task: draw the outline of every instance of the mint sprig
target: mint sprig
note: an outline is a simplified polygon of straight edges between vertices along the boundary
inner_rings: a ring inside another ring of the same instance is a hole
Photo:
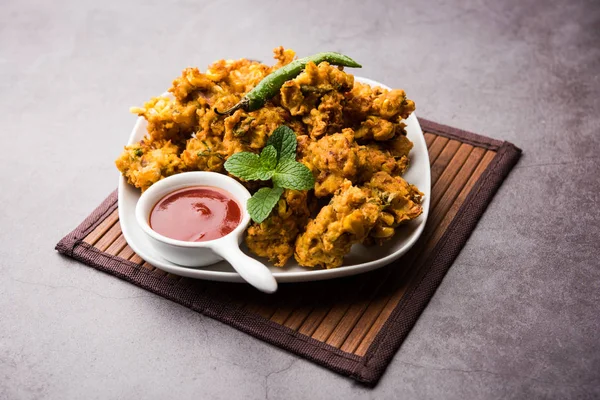
[[[278,201],[284,190],[283,188],[279,187],[270,188],[266,187],[258,190],[247,202],[247,209],[253,220],[258,223],[262,222],[267,218]]]
[[[314,178],[310,170],[303,164],[295,161],[296,156],[297,142],[296,136],[293,130],[283,125],[273,131],[260,155],[248,152],[241,152],[234,154],[225,162],[224,167],[230,174],[245,180],[261,180],[265,181],[271,179],[273,183],[273,188],[261,188],[248,200],[247,209],[252,219],[258,223],[263,222],[270,214],[285,189],[308,190],[314,188]]]

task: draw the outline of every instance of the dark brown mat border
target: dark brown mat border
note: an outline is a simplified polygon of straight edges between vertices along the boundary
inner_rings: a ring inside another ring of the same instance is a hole
[[[72,232],[62,239],[56,246],[56,250],[95,268],[113,275],[225,323],[265,341],[292,352],[373,387],[378,381],[396,352],[441,282],[445,274],[470,236],[478,221],[501,184],[520,157],[521,151],[512,144],[491,139],[479,135],[442,125],[420,118],[419,121],[424,131],[430,132],[498,152],[469,194],[457,214],[429,257],[423,264],[423,272],[418,283],[403,297],[379,332],[363,357],[348,353],[257,315],[213,299],[209,295],[192,290],[184,284],[154,273],[130,261],[104,253],[83,241],[84,237],[117,208],[117,192],[115,191],[87,218]],[[228,285],[223,282],[215,285]]]
[[[504,142],[467,131],[441,124],[423,118],[419,118],[419,123],[423,131],[432,133],[465,143],[495,151],[499,150],[502,145],[509,142]],[[514,148],[520,153],[521,151],[513,145]]]

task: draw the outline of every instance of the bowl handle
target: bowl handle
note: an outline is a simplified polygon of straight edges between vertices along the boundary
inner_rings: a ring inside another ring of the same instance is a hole
[[[216,246],[212,249],[216,253],[232,265],[232,266],[244,280],[259,290],[266,293],[274,293],[277,289],[278,285],[270,270],[262,263],[247,255],[240,250],[238,243],[233,241],[230,243],[223,243],[223,245]]]

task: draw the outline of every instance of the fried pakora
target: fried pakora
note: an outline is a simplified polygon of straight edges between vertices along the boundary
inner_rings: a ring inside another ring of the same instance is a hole
[[[259,224],[252,221],[246,232],[245,242],[249,249],[258,256],[265,257],[276,266],[284,266],[288,260],[294,253],[294,244],[299,233],[303,231],[307,223],[311,213],[310,209],[313,208],[315,203],[309,199],[309,195],[307,191],[286,190],[269,218]]]
[[[356,82],[351,91],[345,94],[347,101],[344,106],[344,115],[351,121],[355,123],[359,123],[366,120],[369,115],[380,117],[391,122],[400,122],[401,119],[406,119],[415,109],[415,103],[406,97],[406,93],[401,89],[388,90],[378,87],[372,87],[366,84]]]
[[[311,62],[306,65],[305,70],[294,79],[287,82],[281,88],[281,105],[288,110],[292,116],[302,116],[302,121],[306,126],[311,137],[317,138],[327,133],[331,134],[342,131],[343,125],[343,111],[344,93],[350,90],[354,83],[354,77],[342,71],[339,67],[333,66],[326,62],[322,62],[318,66]]]
[[[321,209],[315,219],[309,221],[305,231],[296,239],[295,257],[299,264],[308,267],[316,267],[335,268],[342,265],[344,256],[348,253],[352,245],[357,243],[380,244],[393,236],[398,226],[419,216],[422,212],[421,199],[423,194],[414,186],[409,184],[400,176],[391,176],[383,171],[379,171],[362,187],[353,186],[349,179],[343,182],[329,203]]]
[[[368,235],[373,241],[380,244],[393,236],[397,227],[402,224],[418,217],[423,211],[421,204],[423,194],[413,185],[408,184],[401,176],[392,176],[384,171],[380,171],[373,175],[372,179],[364,186],[364,190],[368,193],[371,198],[375,198],[379,200],[381,204],[380,214],[375,225]]]
[[[312,171],[315,178],[315,196],[322,197],[332,195],[341,185],[346,179],[354,180],[358,172],[358,147],[354,141],[354,132],[350,129],[344,129],[343,132],[325,136],[320,139],[309,144],[304,157],[301,161]]]
[[[183,170],[183,166],[181,160],[178,155],[180,151],[178,147],[169,141],[161,140],[156,140],[149,143],[142,141],[134,145],[126,146],[125,150],[116,161],[116,165],[128,182],[143,191],[161,179],[168,176],[173,175]]]
[[[402,90],[389,90],[356,82],[353,76],[340,67],[324,62],[317,64],[309,62],[300,74],[284,83],[276,96],[268,100],[264,106],[254,111],[238,110],[227,116],[219,115],[215,110],[225,110],[236,104],[265,77],[296,59],[294,50],[279,47],[274,50],[275,65],[271,66],[247,59],[216,61],[203,72],[196,68],[186,68],[173,82],[166,95],[154,98],[131,111],[147,120],[147,133],[142,141],[127,146],[115,162],[128,183],[143,191],[165,177],[185,171],[208,171],[226,173],[224,165],[229,157],[241,151],[259,154],[276,128],[286,124],[297,136],[297,160],[309,168],[315,179],[314,191],[286,190],[269,216],[261,224],[252,222],[245,232],[245,242],[251,252],[270,261],[277,266],[284,266],[293,255],[301,266],[333,268],[343,265],[344,257],[355,243],[378,244],[392,237],[400,225],[419,216],[422,212],[420,191],[401,177],[408,167],[412,144],[406,135],[404,120],[414,111],[415,105]],[[240,180],[251,192],[269,186],[269,182]]]
[[[352,245],[364,241],[377,221],[380,211],[380,200],[375,198],[368,198],[368,192],[352,185],[349,180],[345,180],[328,205],[324,206],[315,218],[309,222],[304,233],[297,237],[294,255],[299,264],[306,267],[318,267],[335,268],[342,265],[344,256],[350,251]]]

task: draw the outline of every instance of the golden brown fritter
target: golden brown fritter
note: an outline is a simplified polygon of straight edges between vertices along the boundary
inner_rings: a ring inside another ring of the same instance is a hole
[[[299,145],[302,156],[301,161],[312,171],[315,178],[315,196],[320,197],[332,195],[340,186],[344,180],[348,179],[356,183],[368,182],[377,171],[384,171],[392,175],[402,175],[408,167],[409,160],[407,155],[413,145],[406,137],[401,135],[392,141],[385,142],[385,145],[373,143],[363,146],[358,145],[354,140],[356,136],[352,129],[347,128],[340,133],[325,136],[318,140]]]
[[[154,183],[166,177],[182,171],[183,165],[178,155],[179,151],[178,147],[169,141],[155,141],[149,144],[143,141],[137,144],[126,146],[124,151],[116,161],[117,167],[127,179],[128,183],[144,191]]]
[[[353,180],[356,176],[358,172],[358,158],[357,153],[358,147],[354,141],[354,132],[350,129],[344,129],[342,133],[333,134],[325,136],[318,140],[310,143],[306,151],[302,151],[307,155],[301,161],[312,171],[315,178],[315,196],[320,197],[332,195],[342,184],[346,179]]]
[[[384,141],[392,139],[395,135],[396,125],[393,123],[382,118],[374,116],[370,116],[362,122],[356,131],[355,138],[358,140],[371,140]]]
[[[272,71],[278,69],[288,64],[294,60],[296,55],[295,51],[290,49],[286,49],[282,46],[273,49],[274,57],[278,62],[272,67]]]
[[[186,170],[193,171],[203,171],[224,172],[223,165],[225,161],[224,151],[222,147],[222,143],[213,137],[207,137],[205,140],[195,137],[187,141],[186,148],[181,155],[181,159]]]
[[[366,119],[370,112],[374,96],[373,92],[374,88],[366,84],[363,84],[359,82],[354,82],[352,90],[345,93],[346,102],[344,104],[344,114],[346,121],[346,125],[351,126],[357,124],[359,124]]]
[[[307,157],[309,156],[309,148],[313,141],[309,136],[305,134],[302,134],[298,135],[297,133],[297,160],[302,160]],[[307,162],[302,161],[307,165],[308,166]]]
[[[358,148],[358,162],[359,166],[357,178],[357,182],[363,183],[369,181],[376,172],[380,171],[384,171],[391,175],[402,175],[408,167],[408,157],[394,157],[391,152],[377,143],[371,143]]]
[[[221,88],[205,74],[201,73],[197,68],[187,68],[183,70],[182,75],[174,80],[169,91],[181,103],[186,102],[192,97],[203,99],[206,101],[219,94]]]
[[[287,261],[294,253],[294,245],[296,238],[300,232],[304,230],[310,214],[309,205],[312,204],[306,191],[286,190],[270,216],[260,224],[252,222],[246,231],[245,242],[249,249],[255,254],[261,257],[266,257],[277,266],[284,266]]]
[[[271,72],[271,67],[265,65],[258,62],[245,59],[238,60],[220,60],[210,65],[205,73],[200,72],[197,68],[187,68],[183,70],[182,75],[174,80],[169,91],[181,104],[196,100],[211,107],[215,106],[217,100],[222,100],[223,96],[235,94],[237,99],[250,90],[267,75]]]
[[[343,106],[345,99],[343,93],[350,90],[354,83],[354,77],[337,67],[323,61],[318,66],[310,61],[303,72],[294,79],[285,83],[281,89],[281,105],[294,116],[302,116],[302,122],[306,125],[311,136],[317,138],[326,133],[337,133],[343,128]]]
[[[421,204],[423,194],[413,185],[408,184],[401,176],[390,176],[387,172],[380,171],[373,175],[372,179],[364,186],[365,191],[369,194],[370,197],[379,199],[382,205],[380,214],[373,229],[368,235],[378,244],[385,240],[390,239],[394,234],[397,227],[403,223],[417,218],[423,211]]]
[[[221,89],[224,92],[243,94],[249,91],[255,86],[267,75],[271,72],[271,67],[255,61],[246,59],[240,59],[236,60],[219,60],[209,66],[205,74],[207,78],[216,83]]]
[[[318,138],[325,134],[332,134],[341,131],[343,124],[343,113],[342,102],[344,98],[342,94],[337,92],[332,92],[324,94],[320,99],[320,102],[317,108],[313,108],[308,115],[302,117],[302,121],[306,126],[311,137]]]
[[[379,94],[375,96],[371,109],[371,113],[374,115],[379,116],[388,120],[398,120],[400,118],[406,119],[415,109],[415,103],[411,100],[407,99],[405,91],[400,89],[396,89],[392,90],[384,90]]]
[[[380,210],[380,203],[378,199],[368,198],[368,193],[352,185],[350,181],[346,180],[332,199],[329,204],[322,208],[315,219],[310,220],[305,232],[297,237],[294,256],[300,265],[308,267],[316,267],[335,268],[342,265],[344,256],[349,252],[353,244],[363,242],[377,221]]]
[[[381,146],[390,152],[391,155],[397,158],[408,157],[410,151],[413,147],[413,143],[406,137],[406,132],[402,131],[402,134],[398,135],[393,139],[379,144]],[[404,126],[400,128],[404,130]]]
[[[303,93],[298,83],[292,80],[285,83],[280,90],[282,106],[289,111],[292,116],[301,116],[309,114],[311,110],[315,108],[320,98],[320,94],[316,92],[307,93]]]
[[[148,140],[153,141],[168,140],[178,144],[184,144],[187,139],[191,136],[195,129],[198,121],[196,112],[199,107],[203,107],[197,102],[193,102],[186,104],[182,104],[168,97],[156,97],[145,103],[143,108],[134,107],[130,111],[147,119],[148,125]]]
[[[292,50],[279,47],[274,50],[275,65],[271,66],[247,59],[216,61],[203,72],[196,68],[186,68],[172,83],[169,96],[156,97],[132,111],[148,121],[147,133],[142,141],[127,147],[116,161],[117,167],[132,185],[143,190],[164,177],[180,172],[201,170],[226,173],[223,166],[228,157],[240,151],[259,153],[274,130],[281,125],[288,125],[297,135],[297,159],[309,167],[315,178],[315,189],[307,192],[286,190],[278,205],[262,224],[251,223],[246,233],[246,243],[252,252],[282,267],[295,251],[300,265],[334,267],[342,264],[344,256],[354,243],[378,243],[390,237],[402,222],[415,218],[420,214],[420,191],[400,178],[408,166],[412,143],[407,139],[404,121],[414,109],[414,104],[402,90],[388,90],[354,82],[354,76],[324,61],[318,65],[309,62],[304,71],[284,84],[278,94],[259,109],[251,112],[240,110],[229,116],[218,115],[214,109],[229,109],[270,73],[293,61],[297,54]],[[264,181],[240,181],[252,192],[272,183]],[[318,212],[317,200],[324,202],[333,195],[331,201]],[[317,217],[308,224],[311,213]]]
[[[225,94],[215,99],[211,100],[212,104],[210,108],[199,110],[198,111],[199,122],[196,135],[204,138],[205,137],[214,136],[222,139],[225,134],[226,128],[224,118],[216,113],[214,109],[228,109],[239,101],[240,97],[239,95]]]
[[[405,91],[399,89],[389,90],[378,87],[372,87],[366,84],[356,82],[350,92],[346,93],[346,102],[344,112],[348,119],[354,121],[364,121],[370,115],[377,116],[392,122],[399,122],[402,118],[406,119],[415,109],[415,103],[411,100],[407,99]]]
[[[286,119],[289,115],[286,110],[281,107],[272,106],[268,106],[248,113],[244,111],[239,110],[224,120],[225,133],[223,139],[223,145],[227,157],[239,151],[251,151],[257,153],[266,145],[268,138],[276,128],[286,123]]]
[[[281,89],[281,100],[283,107],[289,110],[292,115],[305,115],[309,114],[311,110],[315,108],[316,102],[327,94],[342,93],[346,92],[352,89],[354,82],[354,77],[344,72],[339,67],[333,66],[326,62],[322,62],[318,66],[310,61],[306,66],[305,70],[294,79],[286,82]],[[336,96],[337,102],[341,102],[344,98]]]

